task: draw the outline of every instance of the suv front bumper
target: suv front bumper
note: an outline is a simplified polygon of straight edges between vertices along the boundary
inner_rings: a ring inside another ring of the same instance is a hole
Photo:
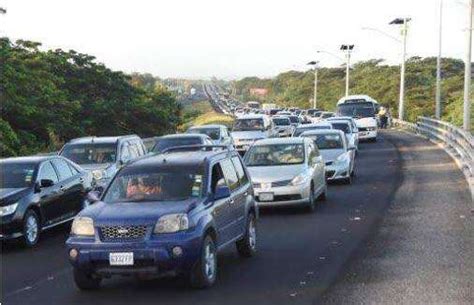
[[[165,274],[183,274],[189,272],[199,257],[201,252],[201,248],[202,240],[200,235],[191,233],[180,232],[157,236],[141,242],[103,242],[99,241],[95,238],[75,237],[70,237],[66,243],[71,264],[76,268],[104,276],[117,275],[130,275],[134,274],[159,276]],[[114,266],[110,264],[109,259],[110,253],[133,253],[133,265],[121,266]],[[177,247],[181,248],[181,255],[173,254],[173,249]],[[71,252],[74,248],[77,252],[76,258],[71,256]]]

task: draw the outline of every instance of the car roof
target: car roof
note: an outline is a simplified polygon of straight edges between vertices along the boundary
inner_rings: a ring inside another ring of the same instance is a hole
[[[180,133],[176,134],[170,134],[159,137],[157,137],[158,141],[159,139],[163,139],[182,138],[196,138],[196,137],[205,139],[209,138],[209,136],[202,134],[195,133],[197,134],[189,133]]]
[[[283,144],[302,144],[304,143],[304,139],[296,137],[292,137],[288,138],[269,138],[260,140],[254,143],[254,147],[256,145],[264,145]]]
[[[288,119],[289,121],[289,116],[287,115],[275,115],[271,117],[273,118],[271,119]]]
[[[194,129],[205,128],[226,128],[226,126],[225,125],[217,124],[207,124],[207,125],[191,126],[188,130]]]
[[[77,138],[71,140],[66,144],[80,144],[99,143],[115,143],[119,140],[121,139],[134,138],[138,138],[138,136],[136,135],[126,135],[122,136],[107,136],[101,137],[93,136]]]
[[[309,135],[328,134],[338,134],[342,136],[345,136],[343,132],[343,131],[335,129],[316,129],[314,130],[310,130],[305,132],[300,135],[300,137]]]
[[[322,122],[308,124],[304,124],[300,125],[297,127],[298,129],[301,128],[308,128],[322,126],[333,126],[328,122],[324,121],[320,121]]]
[[[371,97],[367,95],[351,95],[343,97],[337,102],[337,105],[339,105],[343,103],[347,100],[358,99],[363,99],[367,101],[368,102],[372,102],[378,104],[376,100]]]
[[[267,115],[263,114],[247,114],[249,115],[245,115],[237,119],[237,120],[244,119],[262,119],[268,117]]]
[[[351,120],[351,121],[355,119],[353,117],[345,116],[337,116],[335,117],[327,118],[326,120],[330,121],[339,120]]]
[[[44,156],[37,155],[39,156],[30,156],[16,157],[12,157],[4,159],[0,159],[0,163],[36,163],[38,164],[42,162],[57,158],[60,156],[56,155],[52,155]]]
[[[350,121],[349,123],[348,120],[332,120],[328,123],[332,124],[333,123],[339,123],[344,124],[351,125]]]
[[[143,167],[158,166],[190,166],[188,167],[200,166],[215,159],[220,159],[226,156],[236,156],[238,152],[231,150],[209,151],[194,150],[192,151],[172,151],[164,154],[160,154],[150,155],[133,161],[126,166],[129,168]]]

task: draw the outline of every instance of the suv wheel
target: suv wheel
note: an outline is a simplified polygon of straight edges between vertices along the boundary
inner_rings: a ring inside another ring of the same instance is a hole
[[[255,255],[257,251],[257,234],[256,219],[254,214],[250,213],[247,218],[246,232],[242,240],[237,241],[236,244],[237,250],[240,256],[245,257],[251,257]]]
[[[102,280],[100,277],[97,277],[92,274],[78,268],[74,268],[73,271],[74,281],[77,287],[81,290],[94,290],[99,288]]]
[[[35,211],[30,209],[26,212],[23,223],[23,241],[26,246],[31,247],[35,246],[37,243],[39,239],[40,231],[40,223],[39,218],[36,212]]]
[[[208,288],[214,285],[217,275],[217,252],[214,239],[210,235],[206,235],[203,242],[202,246],[201,255],[198,261],[191,272],[190,279],[191,286],[195,288]]]
[[[321,201],[326,201],[327,197],[327,195],[328,189],[326,184],[324,191],[321,194],[318,199]]]

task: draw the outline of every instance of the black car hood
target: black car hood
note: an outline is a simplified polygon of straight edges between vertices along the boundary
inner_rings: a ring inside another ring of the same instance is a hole
[[[15,203],[17,201],[26,195],[30,190],[30,188],[3,188],[1,189],[0,190],[0,206],[4,206]]]

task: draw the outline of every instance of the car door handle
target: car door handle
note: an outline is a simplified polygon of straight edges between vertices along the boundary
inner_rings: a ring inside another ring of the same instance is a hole
[[[234,199],[230,200],[230,204],[234,204],[236,202],[233,200]]]
[[[84,178],[82,177],[79,178],[80,183],[84,183]]]
[[[65,192],[66,188],[64,186],[60,186],[60,188],[59,188],[61,192]]]

